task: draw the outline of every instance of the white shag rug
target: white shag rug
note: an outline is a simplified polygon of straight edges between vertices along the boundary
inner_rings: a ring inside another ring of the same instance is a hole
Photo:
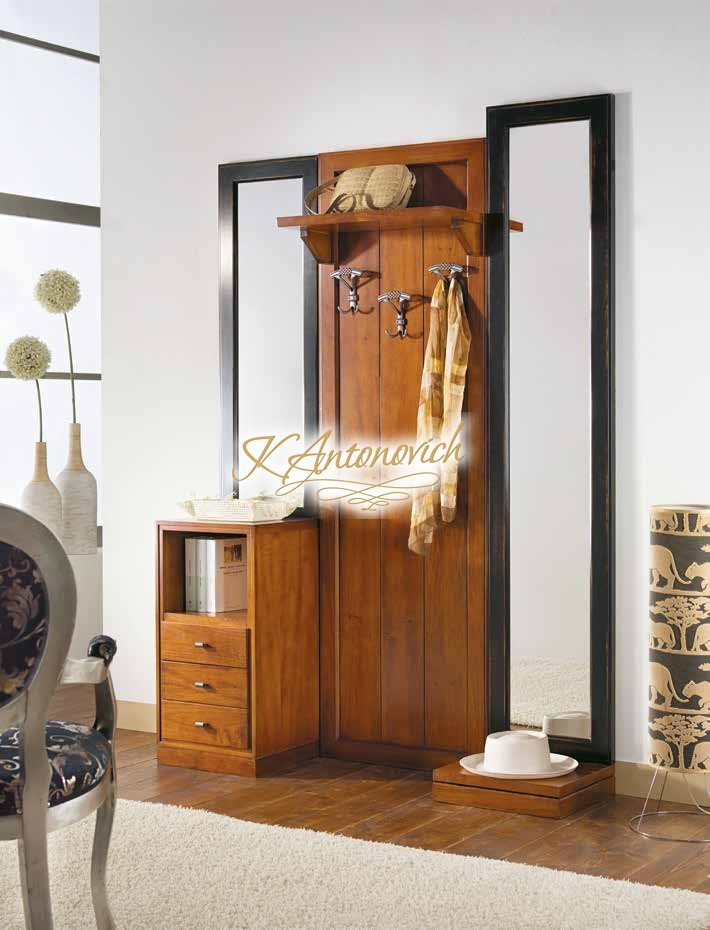
[[[120,801],[109,867],[109,890],[118,930],[490,930],[705,930],[710,924],[710,895],[615,881],[501,861],[446,854],[246,822],[206,812],[149,803]],[[56,930],[95,930],[89,892],[89,862],[93,817],[49,838]],[[23,930],[15,843],[0,843],[0,927],[4,930]]]
[[[539,657],[512,657],[510,672],[510,708],[511,724],[541,728],[544,715],[577,711],[590,711],[590,680],[588,663]]]

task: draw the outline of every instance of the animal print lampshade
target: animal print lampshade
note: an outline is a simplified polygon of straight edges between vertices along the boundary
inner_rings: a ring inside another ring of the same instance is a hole
[[[710,505],[704,506],[659,506],[651,509],[650,540],[650,640],[649,696],[649,751],[651,764],[696,773],[710,772]]]

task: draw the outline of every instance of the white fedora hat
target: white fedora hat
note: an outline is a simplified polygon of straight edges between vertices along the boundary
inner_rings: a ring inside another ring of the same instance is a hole
[[[568,774],[578,766],[577,761],[567,756],[550,753],[547,735],[538,731],[504,731],[488,735],[485,745],[485,752],[465,757],[459,762],[463,768],[475,774],[491,777],[512,779],[547,778]]]

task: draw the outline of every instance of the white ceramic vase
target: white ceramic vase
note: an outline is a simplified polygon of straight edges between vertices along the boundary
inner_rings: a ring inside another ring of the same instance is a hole
[[[49,477],[47,466],[47,447],[45,442],[35,442],[34,472],[32,479],[24,489],[21,496],[21,505],[22,509],[37,519],[50,529],[55,535],[60,536],[61,528],[61,512],[62,504],[60,492]]]
[[[62,506],[61,539],[68,554],[82,554],[95,553],[97,549],[97,487],[95,478],[84,465],[81,447],[81,425],[73,422],[69,426],[69,450],[67,463],[64,469],[55,480],[61,494]]]

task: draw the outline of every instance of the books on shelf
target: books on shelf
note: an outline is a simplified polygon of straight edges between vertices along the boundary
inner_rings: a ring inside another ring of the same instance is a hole
[[[245,537],[187,537],[185,541],[185,610],[215,614],[228,611],[247,609],[247,581],[246,574],[247,542]]]
[[[185,547],[185,610],[191,612],[197,610],[197,545],[198,540],[194,538],[186,538],[184,543]]]

